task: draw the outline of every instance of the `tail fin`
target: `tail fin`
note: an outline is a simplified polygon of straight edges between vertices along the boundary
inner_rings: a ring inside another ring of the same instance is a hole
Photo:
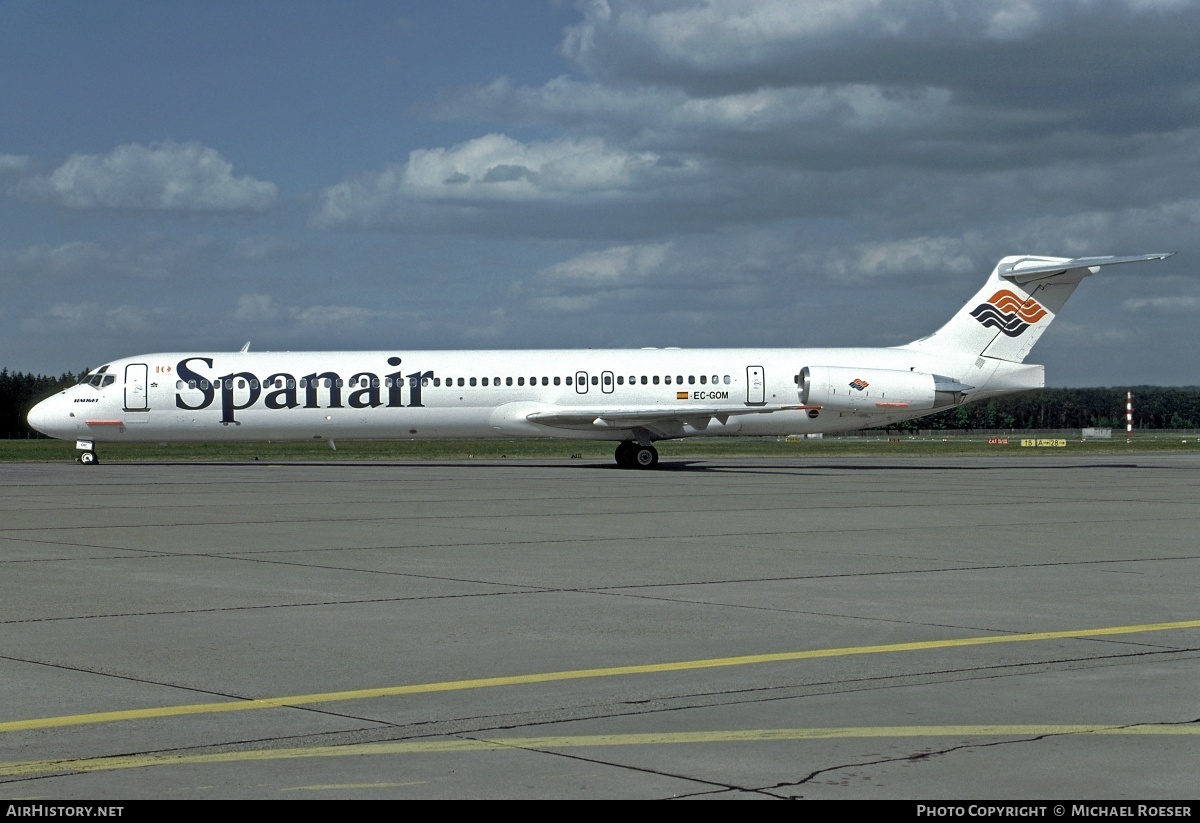
[[[1117,257],[1058,258],[1021,255],[1004,257],[998,264],[983,287],[952,319],[936,332],[902,348],[974,356],[983,356],[1018,363],[1022,361],[1082,280],[1105,266],[1134,262],[1165,259],[1175,253]]]

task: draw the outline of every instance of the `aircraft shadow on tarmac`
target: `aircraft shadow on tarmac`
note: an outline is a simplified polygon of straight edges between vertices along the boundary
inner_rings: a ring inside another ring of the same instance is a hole
[[[261,460],[241,461],[168,461],[107,463],[107,467],[136,467],[157,466],[192,467],[318,467],[344,469],[383,468],[517,468],[521,467],[581,471],[620,471],[651,476],[664,473],[771,474],[806,474],[816,471],[919,471],[1005,471],[1017,468],[1030,471],[1066,471],[1090,469],[1137,469],[1137,463],[1070,463],[1058,465],[1015,465],[1009,462],[993,464],[989,461],[974,465],[955,465],[936,462],[921,465],[847,461],[790,463],[771,459],[761,465],[751,465],[753,458],[734,458],[732,462],[722,462],[722,458],[662,459],[653,470],[624,469],[614,463],[575,459],[569,460],[556,459],[545,461],[521,459],[376,461],[300,461]]]

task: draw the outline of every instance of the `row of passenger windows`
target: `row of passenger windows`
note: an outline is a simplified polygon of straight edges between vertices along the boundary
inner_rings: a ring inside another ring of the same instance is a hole
[[[489,378],[485,377],[455,378],[445,378],[444,386],[524,386],[575,385],[576,378],[570,376],[562,377],[535,376],[527,378],[523,377]],[[729,384],[733,381],[729,375],[672,376],[651,375],[632,376],[616,375],[615,380],[616,385],[685,385]],[[614,377],[607,373],[602,378],[593,374],[590,378],[590,385],[597,386],[602,384],[606,387],[612,387]],[[432,385],[436,387],[443,385],[443,378],[432,378]],[[582,384],[585,378],[580,376],[577,381]],[[430,385],[427,378],[422,384]]]
[[[419,383],[424,387],[511,386],[546,386],[575,385],[576,378],[555,376],[535,376],[527,378],[521,377],[494,377],[422,378]],[[630,376],[619,375],[615,377],[615,385],[706,385],[731,384],[731,375],[672,375]],[[326,378],[314,380],[314,386],[329,388],[336,387],[393,387],[393,378],[381,378],[354,377],[345,383],[341,378]],[[192,389],[221,388],[220,381],[187,380],[186,387]],[[240,378],[236,380],[236,388],[260,388],[259,381]],[[285,381],[281,378],[262,382],[261,389],[285,388]],[[286,388],[308,388],[308,379],[286,379]],[[614,377],[605,373],[603,380],[604,387],[611,387]],[[224,389],[234,389],[235,382],[232,378],[225,378]],[[601,384],[601,377],[592,375],[589,383],[595,387]],[[410,376],[407,381],[410,386],[416,386],[418,379]],[[185,381],[179,380],[176,385],[177,389],[185,389]],[[395,385],[402,386],[406,378],[396,378]],[[577,380],[581,386],[585,378],[581,375]]]

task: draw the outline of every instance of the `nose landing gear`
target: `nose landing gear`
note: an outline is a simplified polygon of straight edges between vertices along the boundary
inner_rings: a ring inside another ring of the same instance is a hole
[[[76,449],[80,451],[77,457],[77,462],[83,465],[94,465],[99,462],[95,451],[93,442],[85,440],[76,440]]]

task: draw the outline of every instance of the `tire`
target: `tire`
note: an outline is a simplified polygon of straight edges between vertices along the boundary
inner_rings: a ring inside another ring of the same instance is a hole
[[[627,441],[623,441],[616,446],[615,455],[617,465],[621,468],[633,468],[635,467],[632,451],[633,444]]]
[[[94,465],[99,462],[96,453],[93,451],[82,451],[78,458],[78,462],[84,465]]]
[[[651,446],[636,446],[633,451],[634,464],[637,468],[644,469],[650,469],[656,467],[658,463],[658,454],[656,449]]]

